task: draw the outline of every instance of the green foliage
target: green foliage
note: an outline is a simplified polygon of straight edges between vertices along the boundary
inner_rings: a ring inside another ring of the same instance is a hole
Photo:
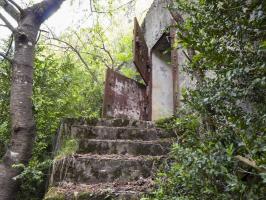
[[[13,167],[18,167],[23,171],[20,175],[16,177],[22,183],[20,192],[17,198],[34,200],[41,199],[45,191],[45,187],[47,183],[52,156],[53,144],[61,118],[99,118],[102,108],[102,104],[104,80],[105,71],[107,67],[119,67],[120,70],[126,70],[132,57],[132,50],[131,35],[125,35],[115,43],[111,43],[104,30],[98,23],[91,28],[83,29],[78,32],[65,32],[60,39],[71,44],[75,42],[75,46],[89,66],[85,66],[75,52],[67,51],[62,51],[61,47],[57,53],[58,48],[48,46],[47,41],[40,41],[36,51],[34,78],[34,84],[33,107],[37,130],[37,134],[31,161],[27,167],[18,165]],[[9,107],[10,89],[11,78],[10,77],[11,68],[9,63],[5,61],[0,61],[0,83],[1,87],[0,94],[0,154],[1,158],[9,141],[10,135]],[[77,143],[74,138],[66,140],[61,151],[58,156],[62,156],[72,154],[77,149]],[[65,48],[61,43],[55,45],[61,46]]]
[[[4,61],[0,61],[0,84],[1,88],[0,93],[0,158],[3,156],[5,147],[6,147],[9,141],[9,132],[10,128],[9,113],[9,104],[10,84],[10,65],[8,62]]]
[[[22,173],[16,177],[21,183],[21,190],[18,195],[17,199],[37,200],[42,198],[45,188],[52,157],[53,143],[61,118],[76,118],[80,117],[87,118],[99,118],[101,112],[105,69],[110,68],[119,71],[130,77],[136,78],[137,76],[130,63],[132,59],[132,34],[123,35],[114,31],[117,25],[121,25],[120,15],[115,17],[112,13],[123,11],[125,15],[133,3],[133,1],[121,6],[121,2],[116,0],[110,0],[107,5],[105,1],[93,1],[93,10],[97,10],[107,12],[103,16],[97,15],[90,16],[94,21],[90,28],[82,28],[78,31],[69,30],[64,32],[60,37],[63,42],[53,42],[51,47],[51,40],[44,40],[41,36],[36,52],[34,78],[34,86],[33,107],[37,130],[35,144],[31,161],[27,167],[21,165],[13,166],[21,169]],[[10,132],[9,101],[10,97],[11,69],[10,64],[6,61],[0,61],[0,158],[4,154],[11,135]],[[73,139],[68,139],[60,155],[72,154],[76,148],[76,141]],[[12,57],[13,50],[11,47],[10,57]],[[6,52],[7,47],[0,47]],[[9,41],[4,41],[5,45]],[[86,11],[87,7],[82,9]]]
[[[52,164],[52,160],[48,159],[42,162],[38,161],[31,161],[29,165],[30,166],[25,167],[24,165],[17,165],[12,167],[17,168],[18,168],[22,170],[21,174],[15,177],[15,179],[19,180],[21,182],[21,186],[20,191],[17,197],[17,199],[25,199],[36,200],[40,199],[40,196],[45,193],[45,183],[44,181],[47,176],[47,171],[51,165]]]
[[[48,176],[49,163],[51,163],[51,156],[53,140],[58,128],[60,121],[60,119],[68,117],[99,117],[101,111],[103,83],[101,76],[97,77],[100,84],[95,84],[89,73],[85,69],[74,64],[71,54],[65,54],[63,58],[58,55],[51,53],[41,45],[39,45],[37,52],[35,63],[34,92],[33,100],[34,104],[35,117],[37,126],[37,136],[32,159],[28,168],[27,166],[19,177],[21,179],[22,183],[21,193],[19,195],[19,199],[26,199],[30,197],[32,199],[39,199],[45,188],[45,181],[47,180]],[[66,153],[71,149],[66,149]],[[41,187],[36,187],[37,184]]]
[[[46,194],[45,198],[43,199],[46,200],[64,200],[64,194],[63,194],[56,190],[56,188],[50,188]]]
[[[34,115],[37,127],[37,135],[32,158],[28,166],[13,166],[21,168],[22,172],[17,178],[22,183],[20,192],[17,199],[28,199],[33,200],[42,198],[45,191],[45,185],[49,175],[48,172],[50,166],[52,157],[52,149],[53,141],[59,125],[61,118],[72,117],[98,118],[100,115],[102,102],[103,80],[103,72],[102,68],[97,68],[97,65],[93,68],[97,73],[98,84],[96,84],[87,70],[77,64],[72,54],[64,54],[64,56],[54,53],[48,48],[41,44],[37,48],[35,64],[34,83],[34,94],[33,98],[34,110]],[[6,146],[9,142],[10,134],[9,101],[11,77],[10,76],[11,68],[9,62],[1,61],[0,66],[0,86],[1,84],[0,98],[0,156],[4,155]]]
[[[176,131],[178,142],[173,145],[171,154],[168,161],[164,165],[163,169],[157,174],[157,190],[147,199],[163,199],[167,200],[182,199],[263,199],[265,196],[265,173],[264,173],[240,162],[234,156],[244,154],[249,149],[243,144],[240,137],[233,132],[223,133],[218,134],[211,132],[206,132],[199,118],[199,113],[189,114],[159,122],[158,125],[163,128]],[[258,166],[265,172],[265,168],[257,162]],[[265,155],[260,155],[259,159],[265,159]]]
[[[185,71],[192,79],[196,79],[197,85],[193,88],[188,89],[184,94],[184,111],[177,117],[159,123],[162,127],[176,132],[178,141],[173,147],[170,160],[165,164],[165,168],[158,175],[158,188],[150,199],[183,199],[265,199],[266,189],[265,179],[266,163],[266,106],[266,95],[265,38],[265,29],[263,25],[265,18],[265,2],[257,0],[249,1],[242,1],[238,0],[232,1],[189,1],[177,0],[173,6],[186,18],[185,24],[177,24],[179,38],[178,45],[188,50],[195,49],[195,55],[190,63],[186,64]],[[243,158],[248,162],[243,162]]]
[[[116,51],[115,56],[117,61],[128,63],[128,62],[132,62],[133,55],[132,44],[132,34],[123,36],[116,46]]]

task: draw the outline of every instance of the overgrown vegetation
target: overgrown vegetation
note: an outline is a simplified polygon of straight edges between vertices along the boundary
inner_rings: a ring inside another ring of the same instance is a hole
[[[45,190],[45,185],[49,175],[48,170],[52,163],[52,145],[61,119],[68,117],[79,117],[83,116],[88,117],[99,117],[102,103],[103,77],[103,73],[99,71],[102,75],[98,75],[99,84],[94,84],[94,80],[90,76],[89,72],[74,63],[73,55],[70,53],[64,55],[63,60],[59,54],[51,53],[45,49],[43,45],[39,45],[35,63],[34,97],[33,96],[35,116],[38,129],[33,155],[28,167],[23,170],[22,174],[18,177],[22,183],[21,190],[18,199],[40,199]],[[66,153],[71,149],[65,149]]]
[[[179,41],[176,45],[187,49],[188,54],[195,54],[184,68],[186,73],[197,82],[195,87],[183,91],[184,107],[177,116],[159,122],[159,126],[177,134],[177,142],[172,149],[171,156],[157,178],[157,190],[148,198],[153,199],[167,200],[176,199],[180,200],[191,199],[234,199],[253,200],[266,198],[266,81],[265,53],[266,49],[265,33],[265,1],[261,0],[242,1],[238,0],[222,0],[218,1],[204,0],[189,1],[185,0],[176,0],[171,9],[177,9],[185,18],[185,22],[177,25]],[[131,35],[122,36],[118,35],[111,41],[97,18],[97,23],[91,28],[65,32],[59,39],[68,43],[52,43],[58,47],[49,46],[50,40],[41,38],[36,52],[34,86],[34,108],[37,127],[37,135],[32,159],[27,167],[23,165],[17,165],[12,167],[22,168],[23,172],[15,178],[20,180],[22,184],[18,199],[25,199],[36,200],[41,199],[45,191],[45,186],[48,175],[48,170],[52,163],[51,157],[53,140],[57,131],[61,118],[70,117],[96,118],[100,116],[104,77],[104,72],[107,67],[115,68],[130,77],[140,81],[139,75],[129,67],[132,56],[132,39]],[[10,64],[6,61],[0,60],[0,157],[2,157],[10,138],[9,106],[11,74]],[[74,138],[66,140],[62,150],[58,156],[68,155],[76,151],[77,143]],[[69,44],[75,47],[87,64],[89,68],[80,60]],[[101,5],[95,6],[96,10],[106,10],[104,1]],[[113,12],[108,11],[105,16],[114,17]],[[110,7],[114,8],[118,7],[109,1]],[[14,54],[11,47],[10,55]],[[120,25],[118,20],[114,25]],[[4,42],[8,46],[9,41]]]
[[[150,199],[180,200],[187,199],[266,199],[266,193],[266,110],[266,106],[265,25],[265,1],[254,0],[250,1],[243,1],[237,0],[231,1],[223,0],[218,2],[206,0],[193,1],[177,0],[171,9],[177,9],[185,18],[185,22],[177,25],[179,38],[178,45],[187,48],[190,53],[192,49],[196,53],[185,68],[190,77],[197,80],[197,85],[184,92],[184,108],[177,117],[159,122],[159,125],[167,129],[176,131],[178,142],[173,146],[170,160],[165,164],[165,168],[158,174],[157,189]]]
[[[49,169],[52,164],[52,147],[61,119],[66,118],[99,118],[101,113],[102,101],[103,96],[104,76],[107,65],[111,62],[107,55],[99,46],[103,45],[102,41],[95,36],[106,37],[102,31],[102,27],[93,28],[89,30],[81,30],[79,34],[82,36],[90,34],[93,38],[90,45],[82,46],[83,42],[87,40],[87,37],[80,38],[78,45],[79,50],[82,54],[84,60],[88,63],[90,68],[86,68],[74,51],[65,51],[65,46],[60,43],[56,44],[60,47],[49,46],[49,41],[41,40],[37,48],[35,63],[34,86],[34,94],[33,98],[34,106],[34,113],[37,126],[37,135],[32,158],[28,166],[21,165],[13,166],[24,170],[17,178],[21,183],[21,190],[17,198],[22,200],[26,199],[35,200],[41,199],[45,192],[47,181],[49,177]],[[0,83],[1,87],[0,96],[0,157],[4,154],[6,146],[9,142],[10,134],[9,102],[10,94],[11,71],[10,64],[6,61],[0,61]],[[127,35],[122,37],[117,43],[117,49],[110,48],[111,55],[121,64],[121,70],[127,75],[133,77],[135,76],[131,69],[126,68],[128,60],[131,59],[131,36]],[[58,156],[62,156],[70,154],[74,152],[77,145],[75,139],[69,139],[65,141],[64,147]],[[62,40],[71,44],[75,38],[73,31],[62,36]],[[107,38],[104,42],[108,43]]]

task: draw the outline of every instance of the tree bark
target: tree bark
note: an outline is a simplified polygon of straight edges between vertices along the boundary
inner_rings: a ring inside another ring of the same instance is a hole
[[[15,49],[12,67],[12,82],[11,91],[10,108],[11,114],[12,134],[11,143],[6,153],[3,158],[3,162],[0,166],[0,199],[6,200],[9,199],[15,199],[16,191],[19,184],[14,179],[20,172],[21,170],[11,167],[16,164],[24,164],[26,166],[31,156],[31,152],[34,139],[35,127],[32,110],[33,73],[34,47],[39,27],[32,15],[28,15],[19,25],[15,34]]]
[[[34,63],[34,55],[35,45],[39,29],[41,24],[58,9],[64,0],[45,0],[40,3],[34,5],[24,10],[18,22],[18,26],[14,32],[15,46],[14,58],[12,62],[12,78],[11,89],[10,106],[12,130],[11,142],[6,152],[0,165],[0,200],[15,200],[19,185],[19,184],[15,177],[21,173],[21,169],[14,168],[14,165],[20,164],[27,165],[30,159],[35,138],[35,125],[32,108],[33,81]]]

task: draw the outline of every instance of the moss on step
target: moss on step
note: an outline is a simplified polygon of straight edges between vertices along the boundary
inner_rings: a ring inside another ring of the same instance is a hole
[[[61,192],[60,191],[53,187],[51,187],[46,194],[44,198],[44,200],[63,200],[65,199],[65,195]]]
[[[107,192],[100,193],[96,194],[98,193],[94,194],[89,192],[82,192],[78,194],[76,198],[78,200],[112,200],[115,198]]]
[[[46,195],[44,198],[44,200],[113,200],[117,199],[124,200],[128,200],[127,198],[119,197],[116,195],[115,195],[110,191],[105,191],[93,193],[90,191],[84,191],[71,193],[71,194],[66,191],[61,191],[57,188],[53,187],[51,187],[46,194]]]

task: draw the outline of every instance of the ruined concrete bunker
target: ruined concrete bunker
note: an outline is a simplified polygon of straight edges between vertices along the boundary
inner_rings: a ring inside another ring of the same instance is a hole
[[[175,47],[176,38],[176,30],[175,26],[177,22],[168,7],[172,0],[155,0],[151,6],[141,26],[139,24],[137,19],[134,20],[133,61],[145,84],[141,84],[131,79],[125,77],[120,74],[109,69],[106,76],[103,112],[103,117],[110,118],[126,118],[139,120],[152,121],[168,117],[174,115],[180,106],[182,97],[181,90],[189,85],[189,78],[182,72],[182,68],[186,62],[186,58],[184,54],[184,50]]]

